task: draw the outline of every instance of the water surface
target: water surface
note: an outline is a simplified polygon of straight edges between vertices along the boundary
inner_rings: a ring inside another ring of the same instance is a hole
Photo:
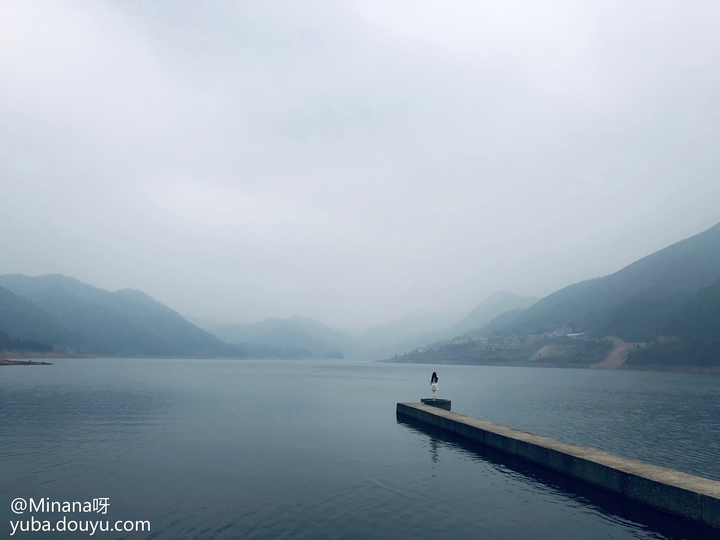
[[[53,367],[0,367],[0,537],[9,536],[10,502],[17,497],[46,497],[60,501],[110,497],[109,519],[150,520],[151,533],[96,533],[101,538],[487,538],[493,539],[710,538],[705,532],[601,493],[424,427],[397,421],[394,410],[397,401],[417,401],[429,392],[429,366],[331,361],[247,361],[227,360],[59,359]],[[711,375],[460,366],[441,366],[439,396],[452,398],[455,411],[720,480],[717,458],[720,453],[720,377]],[[16,533],[18,538],[58,538],[58,534]],[[86,533],[61,537],[86,539]]]

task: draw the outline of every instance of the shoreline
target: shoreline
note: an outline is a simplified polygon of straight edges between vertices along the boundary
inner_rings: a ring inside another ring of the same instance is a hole
[[[37,365],[53,365],[52,363],[46,362],[38,362],[30,360],[16,360],[0,359],[0,366],[6,366]]]
[[[578,369],[597,370],[597,368],[593,368],[592,364],[578,363],[546,362],[454,362],[432,361],[399,361],[392,359],[377,360],[378,363],[408,364],[439,365],[441,366],[452,365],[488,366],[501,367],[516,367],[549,368]],[[602,371],[643,371],[664,372],[687,373],[720,374],[720,367],[691,366],[663,365],[656,364],[638,365],[631,366],[624,364],[616,368],[604,369]]]
[[[0,358],[25,359],[43,358],[47,359],[56,358],[96,358],[98,356],[90,355],[67,354],[54,351],[45,352],[35,351],[11,350],[0,350]]]

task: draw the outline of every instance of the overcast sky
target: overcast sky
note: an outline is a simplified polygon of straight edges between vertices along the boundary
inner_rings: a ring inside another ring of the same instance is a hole
[[[0,6],[0,273],[62,273],[106,289],[139,288],[185,315],[243,322],[274,316],[308,315],[338,327],[380,324],[412,310],[463,311],[499,289],[540,297],[574,282],[611,273],[641,257],[716,224],[720,214],[720,1],[371,1],[66,1],[2,0]]]

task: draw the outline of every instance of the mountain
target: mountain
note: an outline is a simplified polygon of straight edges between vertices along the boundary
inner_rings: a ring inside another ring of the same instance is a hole
[[[715,283],[700,290],[680,307],[669,319],[663,333],[665,337],[649,344],[647,348],[639,348],[631,352],[628,359],[628,364],[684,365],[689,364],[700,366],[720,366],[720,278]]]
[[[537,302],[537,298],[518,296],[520,295],[505,291],[500,291],[491,295],[477,306],[465,317],[451,327],[450,332],[454,335],[461,335],[467,332],[478,329],[497,317],[503,313],[513,310],[528,308]]]
[[[51,344],[60,350],[79,353],[118,356],[243,356],[242,348],[224,343],[216,337],[188,322],[179,314],[140,291],[128,289],[114,292],[99,289],[62,275],[46,275],[34,277],[19,275],[1,275],[0,286],[23,298],[20,303],[11,298],[12,303],[4,304],[15,313],[22,314],[26,323],[6,326],[0,321],[0,329],[17,338],[36,340]],[[35,325],[27,323],[31,316],[39,322]]]
[[[702,288],[710,285],[720,278],[720,223],[707,230],[650,255],[608,276],[571,285],[538,301],[505,328],[505,332],[534,334],[552,330],[561,326],[570,326],[577,332],[590,333],[597,336],[615,335],[629,341],[650,341],[664,332],[671,317],[684,303]]]
[[[519,308],[503,312],[474,332],[452,340],[429,344],[393,361],[444,363],[487,363],[501,365],[537,365],[539,361],[549,365],[599,366],[612,359],[608,366],[670,366],[674,369],[720,368],[720,223],[705,231],[645,257],[609,276],[574,284],[545,297],[526,309]],[[568,336],[568,332],[585,334]]]
[[[317,320],[307,317],[294,317],[287,319],[269,318],[259,322],[250,324],[218,325],[207,325],[206,329],[221,339],[230,343],[249,345],[257,356],[272,356],[292,358],[303,357],[311,357],[322,358],[327,355],[347,352],[353,342],[354,338],[340,331],[336,330]]]

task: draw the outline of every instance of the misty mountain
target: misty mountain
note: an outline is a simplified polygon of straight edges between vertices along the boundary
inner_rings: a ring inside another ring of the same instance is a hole
[[[458,319],[456,315],[428,313],[417,311],[385,324],[375,326],[363,331],[339,329],[333,328],[320,321],[307,317],[292,317],[287,319],[269,318],[256,323],[227,325],[203,324],[204,328],[226,342],[247,345],[259,356],[295,357],[297,349],[309,351],[312,357],[321,358],[340,352],[346,357],[361,358],[380,358],[384,355],[404,352],[433,339],[438,339],[446,333],[449,326]]]
[[[537,302],[537,298],[525,297],[506,291],[500,291],[491,295],[477,306],[465,317],[451,327],[450,332],[454,335],[461,335],[467,332],[478,329],[505,312],[513,310],[528,308]]]
[[[529,306],[535,299],[522,297],[508,292],[499,292],[490,296],[465,317],[454,313],[438,313],[419,310],[381,325],[377,325],[363,331],[344,330],[333,328],[317,320],[307,317],[293,317],[288,319],[270,318],[256,323],[227,325],[201,323],[202,327],[228,343],[242,344],[249,347],[250,355],[288,357],[291,350],[298,349],[310,352],[313,357],[321,358],[334,352],[342,352],[345,357],[375,359],[404,353],[425,344],[449,338],[477,328],[502,313],[518,306]]]
[[[317,320],[307,317],[293,317],[288,319],[269,318],[259,322],[250,324],[219,325],[207,324],[205,328],[219,338],[229,343],[251,345],[257,356],[273,356],[294,358],[304,356],[320,358],[334,352],[346,353],[354,342],[354,338],[341,331],[336,330]]]
[[[630,341],[649,341],[663,333],[675,312],[703,287],[707,287],[720,278],[720,223],[706,231],[672,245],[635,262],[612,275],[571,285],[540,300],[506,327],[506,332],[527,333],[539,333],[563,326],[572,326],[576,332],[585,332],[600,336],[615,335]]]
[[[493,322],[493,330],[501,328],[520,314],[526,308],[536,302],[535,298],[525,297],[506,291],[499,291],[491,295],[463,317],[452,314],[437,314],[417,312],[383,325],[373,327],[359,336],[358,352],[383,357],[399,355],[425,345],[458,336],[482,328],[486,332],[491,330],[483,327]]]
[[[366,357],[380,357],[403,353],[426,343],[444,338],[448,332],[449,327],[458,320],[459,315],[451,313],[438,313],[419,310],[410,313],[384,324],[374,326],[359,334],[354,349],[356,355]]]
[[[480,328],[478,333],[489,335],[500,332],[510,324],[517,320],[521,315],[527,311],[527,309],[518,308],[506,311],[502,313],[488,322]]]
[[[216,337],[188,322],[179,314],[140,291],[128,289],[114,292],[99,289],[62,275],[48,275],[33,277],[18,275],[1,275],[0,285],[21,298],[21,302],[8,296],[10,302],[3,302],[3,308],[23,316],[23,324],[0,325],[0,329],[17,338],[35,340],[51,344],[60,350],[88,354],[120,356],[239,356],[244,353],[239,347],[227,345]]]

